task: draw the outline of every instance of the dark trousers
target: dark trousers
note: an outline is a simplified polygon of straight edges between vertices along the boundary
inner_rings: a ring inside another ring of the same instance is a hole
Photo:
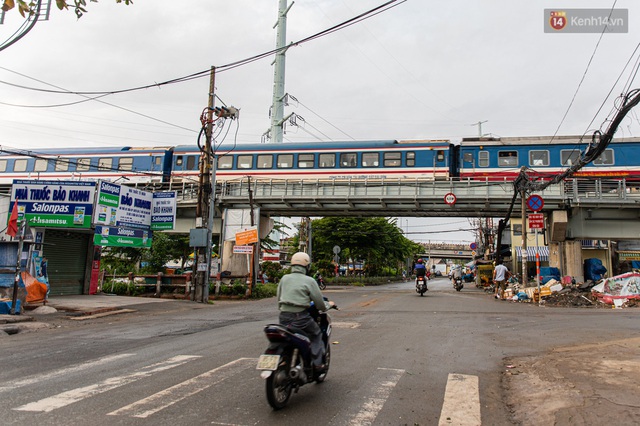
[[[322,365],[322,358],[324,354],[324,346],[320,328],[307,311],[297,313],[285,312],[280,312],[279,320],[282,325],[290,326],[303,331],[310,340],[311,344],[312,363],[317,366]]]

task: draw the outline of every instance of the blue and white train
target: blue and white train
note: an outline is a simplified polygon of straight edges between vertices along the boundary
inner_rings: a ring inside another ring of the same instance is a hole
[[[395,140],[301,143],[223,145],[217,148],[216,180],[231,180],[252,177],[256,179],[293,180],[385,179],[396,178],[435,180],[451,179],[492,180],[513,180],[524,166],[530,169],[532,174],[542,177],[557,174],[575,163],[587,145],[577,136],[554,137],[466,138],[455,144],[447,140]],[[198,182],[200,152],[195,145],[151,148],[84,148],[46,149],[30,152],[6,150],[0,151],[0,184],[10,184],[14,179],[109,180],[125,183],[174,182]],[[640,138],[613,139],[601,156],[577,172],[577,177],[594,177],[640,179]]]

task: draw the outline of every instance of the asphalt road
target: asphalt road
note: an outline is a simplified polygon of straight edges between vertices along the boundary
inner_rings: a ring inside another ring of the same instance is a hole
[[[638,331],[639,310],[611,310],[547,308],[529,304],[500,301],[468,285],[460,292],[455,292],[446,277],[429,281],[429,291],[424,298],[416,294],[411,283],[393,283],[377,287],[328,288],[324,294],[340,306],[340,311],[331,311],[334,324],[331,368],[325,384],[303,386],[282,411],[272,412],[266,401],[263,382],[255,368],[255,361],[267,344],[261,328],[278,319],[274,299],[255,301],[216,301],[213,306],[181,301],[132,305],[135,312],[76,322],[61,313],[37,319],[51,323],[54,327],[0,338],[0,414],[3,424],[42,425],[90,424],[95,425],[400,425],[502,425],[513,424],[512,408],[507,407],[503,383],[505,359],[543,354],[556,347],[622,339]]]

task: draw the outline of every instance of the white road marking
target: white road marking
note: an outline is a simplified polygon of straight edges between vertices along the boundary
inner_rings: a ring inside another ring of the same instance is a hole
[[[404,374],[406,370],[400,369],[378,368],[376,372],[370,377],[362,388],[368,390],[369,394],[365,395],[363,403],[356,407],[357,412],[353,413],[350,409],[350,413],[345,416],[348,420],[346,424],[356,426],[364,426],[371,425],[375,420],[391,393],[393,389]]]
[[[37,383],[41,383],[46,380],[53,378],[71,374],[99,366],[120,359],[135,355],[128,353],[107,356],[93,360],[90,360],[80,364],[65,368],[55,370],[45,374],[40,374],[8,382],[3,382],[2,386],[0,386],[0,392],[2,392]]]
[[[13,410],[40,412],[49,412],[87,398],[116,388],[133,382],[158,372],[170,369],[183,364],[200,356],[176,356],[165,361],[161,362],[145,367],[139,371],[126,375],[106,379],[99,383],[80,388],[73,389],[69,391],[15,408]]]
[[[360,327],[360,323],[356,322],[339,322],[333,321],[330,325],[334,328],[349,328],[353,329],[358,328]]]
[[[251,367],[257,362],[257,358],[241,358],[224,365],[213,369],[200,375],[166,389],[148,397],[126,406],[110,413],[107,415],[127,415],[139,418],[145,418],[157,412],[199,392],[221,382],[245,369]]]
[[[460,426],[477,426],[481,425],[481,416],[479,392],[479,381],[477,376],[457,374],[449,373],[445,393],[444,401],[440,415],[439,426],[451,425]]]

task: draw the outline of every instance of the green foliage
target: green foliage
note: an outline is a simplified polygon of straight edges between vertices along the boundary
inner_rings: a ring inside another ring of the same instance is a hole
[[[277,284],[271,283],[265,284],[257,284],[252,294],[252,298],[261,299],[266,298],[275,297],[277,293]]]
[[[16,3],[18,4],[18,12],[25,18],[27,14],[32,15],[36,13],[37,9],[37,2],[33,1],[28,3],[24,0],[4,0],[2,8],[5,12],[14,8]],[[80,18],[88,11],[85,8],[87,4],[87,0],[63,0],[56,0],[56,5],[60,10],[67,9],[71,6],[74,10],[77,17]],[[133,4],[133,0],[114,0],[118,3],[124,3],[127,5]],[[99,0],[88,0],[91,2],[96,2]]]
[[[261,270],[266,273],[268,277],[270,282],[277,282],[281,279],[284,274],[282,266],[276,262],[263,262],[261,265]]]
[[[342,249],[339,255],[342,263],[350,258],[355,269],[355,263],[364,263],[366,276],[378,276],[389,268],[395,268],[407,258],[422,251],[421,246],[407,239],[396,225],[395,220],[380,218],[328,217],[312,221],[312,226],[314,238],[313,253],[314,263],[324,268],[327,276],[333,271],[324,266],[332,261],[334,255],[332,250],[336,244]]]
[[[144,250],[142,254],[142,260],[147,262],[149,265],[143,268],[143,272],[154,274],[164,270],[164,265],[171,260],[178,261],[182,260],[182,268],[184,268],[184,264],[190,252],[189,241],[189,237],[185,235],[175,234],[170,234],[162,232],[153,232],[152,245],[149,250]]]
[[[106,281],[103,287],[103,291],[119,295],[127,295],[136,296],[144,293],[146,289],[142,286],[136,286],[127,282],[114,282]]]

